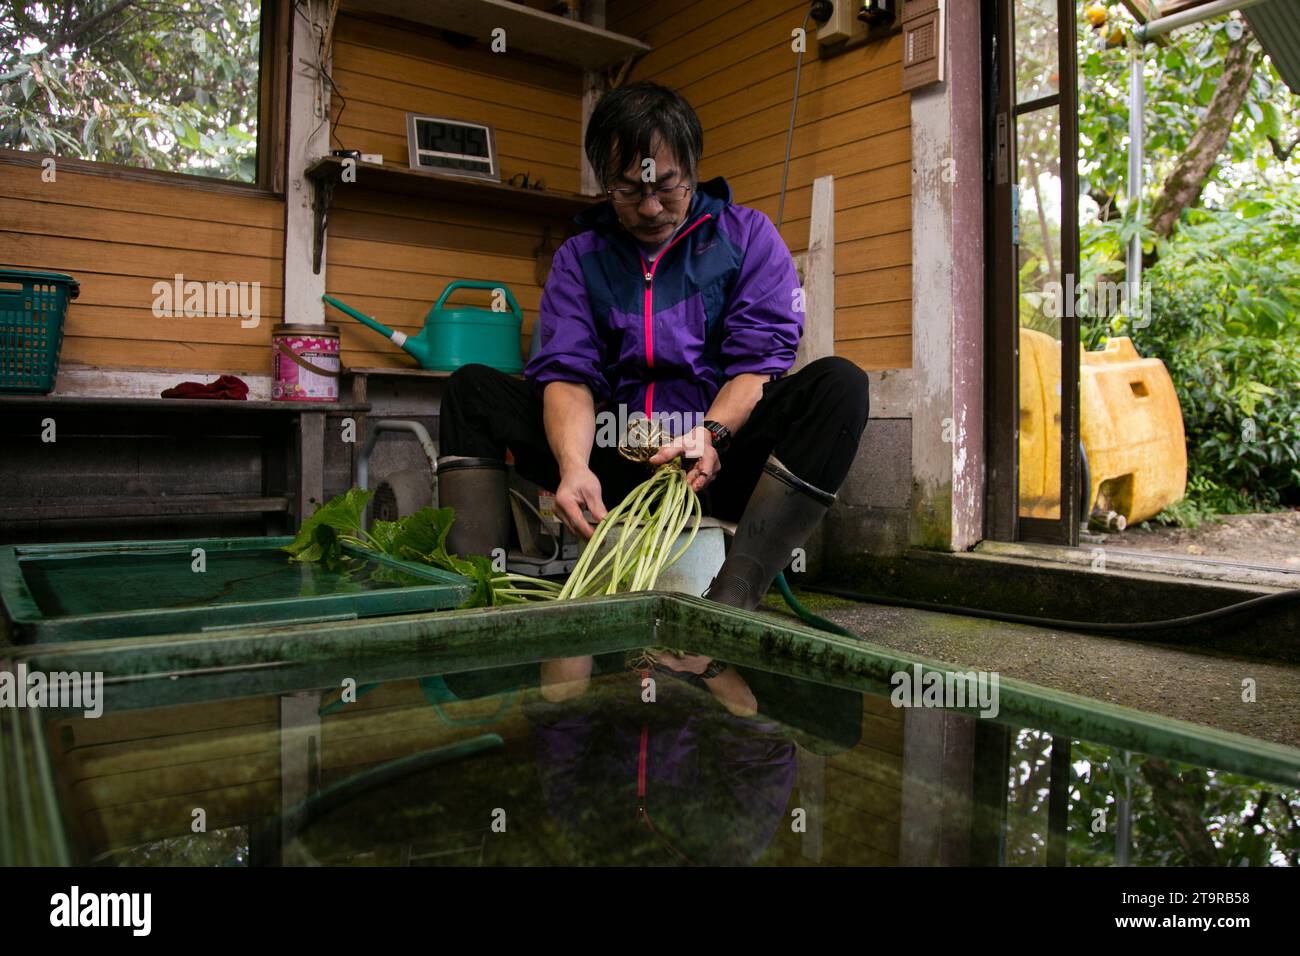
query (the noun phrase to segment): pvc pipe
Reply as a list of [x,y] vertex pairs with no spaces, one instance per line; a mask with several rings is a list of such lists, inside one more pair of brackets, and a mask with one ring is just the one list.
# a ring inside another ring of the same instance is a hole
[[365,490],[368,485],[368,472],[369,458],[380,432],[385,431],[406,431],[415,435],[429,461],[432,475],[436,475],[437,447],[422,424],[412,420],[378,420],[369,424],[357,465],[357,486]]
[[[1142,43],[1132,38],[1129,45],[1130,64],[1128,182],[1128,197],[1135,221],[1141,222],[1144,149],[1144,118],[1145,96],[1144,71],[1145,56]],[[1142,301],[1139,293],[1142,277],[1142,246],[1140,233],[1135,233],[1129,240],[1126,257],[1126,285],[1125,312],[1129,312],[1133,303]]]
[[1142,42],[1164,34],[1181,27],[1194,24],[1234,10],[1243,10],[1256,5],[1264,0],[1214,0],[1212,2],[1150,21],[1135,28],[1133,34]]

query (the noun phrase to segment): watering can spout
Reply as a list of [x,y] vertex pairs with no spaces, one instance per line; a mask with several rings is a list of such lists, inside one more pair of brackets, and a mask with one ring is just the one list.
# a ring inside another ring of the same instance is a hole
[[376,320],[356,310],[342,302],[328,295],[321,295],[324,301],[377,332],[408,352],[415,354],[408,345],[408,336],[404,333],[392,330]]

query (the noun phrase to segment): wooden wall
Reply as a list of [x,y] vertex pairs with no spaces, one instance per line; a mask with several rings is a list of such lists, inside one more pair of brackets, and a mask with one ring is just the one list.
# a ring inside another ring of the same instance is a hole
[[[334,77],[346,102],[333,104],[338,122],[332,147],[383,153],[385,164],[408,168],[405,113],[413,111],[486,122],[494,127],[503,182],[520,171],[544,180],[547,188],[576,194],[580,189],[581,72],[521,53],[495,54],[480,46],[457,50],[433,31],[342,15],[335,30]],[[535,250],[542,241],[546,221],[536,216],[463,204],[370,193],[350,195],[343,185],[336,190],[328,243],[327,292],[409,335],[419,331],[429,308],[452,279],[500,280],[511,288],[525,314],[523,343],[527,344],[542,295],[535,278]],[[329,320],[343,324],[345,361],[354,366],[406,365],[410,359],[376,335],[330,309]],[[549,222],[556,247],[566,236],[570,223],[560,218]],[[458,292],[452,302],[487,304],[487,293]]]
[[[793,253],[807,249],[812,181],[821,175],[835,175],[836,235],[836,352],[869,369],[911,367],[910,97],[901,92],[901,39],[896,37],[820,61],[813,29],[804,58],[782,233]],[[682,0],[610,0],[608,24],[612,30],[638,36],[654,48],[633,67],[631,79],[651,79],[679,90],[697,110],[706,133],[702,177],[725,176],[733,188],[737,202],[759,208],[776,220],[795,64],[790,32],[802,24],[808,4],[789,0],[719,0],[705,4]]]
[[[796,782],[784,819],[791,820],[791,810],[801,807],[808,811],[809,831],[820,822],[822,843],[821,864],[835,866],[897,866],[900,852],[903,760],[904,711],[893,706],[887,698],[864,694],[861,740],[852,748],[824,759],[822,775],[823,802],[819,820]],[[804,836],[787,825],[780,826],[762,863],[775,865],[811,865],[813,861],[804,856]]]
[[[69,312],[64,364],[268,374],[270,326],[282,319],[283,200],[264,194],[212,190],[196,183],[140,180],[60,169],[56,184],[42,183],[38,166],[0,163],[0,262],[72,273],[82,281],[82,295]],[[909,98],[900,92],[900,41],[896,38],[822,61],[813,46],[805,56],[782,234],[794,253],[807,247],[812,180],[827,173],[836,176],[836,351],[870,370],[911,364],[910,191]],[[560,191],[578,192],[581,142],[581,76],[579,71],[521,53],[493,54],[481,46],[457,50],[431,29],[341,14],[335,31],[335,146],[382,153],[389,165],[407,166],[404,113],[413,110],[486,121],[495,127],[503,178],[522,171]],[[739,201],[776,217],[794,63],[789,31],[802,22],[806,4],[783,0],[699,4],[683,0],[611,0],[608,26],[645,39],[655,47],[632,71],[631,79],[650,78],[679,89],[695,106],[707,131],[703,176],[726,175]],[[567,236],[571,223],[468,205],[337,189],[330,223],[325,281],[328,292],[409,334],[417,332],[429,307],[452,278],[494,280],[509,284],[525,312],[525,344],[542,295],[535,278],[536,251],[549,224],[554,245]],[[157,318],[151,313],[153,284],[180,272],[189,280],[261,282],[262,325],[244,330],[237,319]],[[346,365],[410,365],[410,359],[373,333],[329,309],[328,319],[341,325]],[[468,293],[454,301],[486,303],[485,294]]]
[[[99,175],[56,166],[56,182],[42,182],[40,165],[0,163],[0,263],[71,274],[81,282],[80,296],[69,309],[61,358],[63,364],[261,373],[270,372],[270,327],[281,320],[284,201],[249,191],[213,190],[178,177],[175,182]],[[212,318],[155,317],[153,283],[172,282],[176,273],[201,282],[259,282],[262,320],[257,328],[243,329],[238,317]]]

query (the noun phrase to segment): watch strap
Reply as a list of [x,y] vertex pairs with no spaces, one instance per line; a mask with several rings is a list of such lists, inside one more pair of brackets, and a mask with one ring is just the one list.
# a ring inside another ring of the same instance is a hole
[[727,669],[730,665],[725,662],[713,659],[703,672],[701,672],[701,677],[707,679],[712,679],[717,677]]
[[710,431],[713,437],[713,444],[716,450],[720,453],[728,447],[731,441],[732,435],[730,429],[718,422],[710,420],[706,420],[701,423],[703,427]]

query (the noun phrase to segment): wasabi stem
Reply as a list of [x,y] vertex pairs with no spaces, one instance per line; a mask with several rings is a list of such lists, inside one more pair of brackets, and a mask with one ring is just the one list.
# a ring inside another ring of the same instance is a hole
[[[679,464],[675,461],[662,466],[636,488],[598,524],[566,583],[556,596],[561,600],[592,595],[653,589],[662,573],[683,555],[695,538],[702,515],[702,507]],[[673,545],[690,523],[690,531],[686,541],[674,550]],[[623,525],[615,537],[612,530],[619,524]]]

